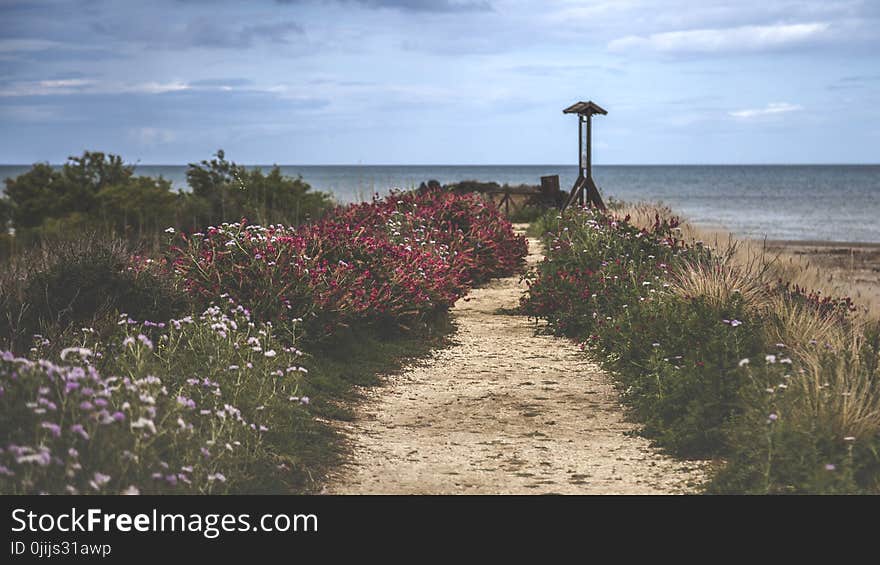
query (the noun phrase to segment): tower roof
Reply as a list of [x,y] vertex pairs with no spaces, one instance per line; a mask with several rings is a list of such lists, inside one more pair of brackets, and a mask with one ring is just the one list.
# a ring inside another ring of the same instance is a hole
[[607,111],[591,101],[580,101],[564,109],[562,113],[569,114],[589,115],[598,114],[606,115]]

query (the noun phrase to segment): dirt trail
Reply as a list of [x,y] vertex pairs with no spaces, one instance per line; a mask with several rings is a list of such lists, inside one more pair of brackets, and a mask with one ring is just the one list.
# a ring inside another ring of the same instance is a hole
[[[698,464],[673,460],[653,450],[645,439],[629,434],[635,426],[625,420],[610,379],[569,340],[535,334],[535,326],[525,317],[500,314],[497,309],[515,307],[523,290],[518,277],[510,277],[474,290],[451,311],[457,329],[452,346],[435,352],[430,360],[388,378],[383,385],[368,389],[354,421],[343,426],[353,451],[349,460],[328,483],[325,492],[359,494],[526,494],[549,493],[606,494],[655,494],[689,492],[702,477]],[[539,242],[529,240],[529,264],[541,260]]]

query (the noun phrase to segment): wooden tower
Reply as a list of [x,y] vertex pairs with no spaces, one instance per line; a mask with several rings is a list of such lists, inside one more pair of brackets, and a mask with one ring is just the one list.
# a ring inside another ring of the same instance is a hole
[[591,145],[591,119],[594,114],[606,115],[607,111],[591,101],[584,102],[580,101],[562,110],[566,114],[577,114],[578,120],[579,174],[566,201],[563,205],[563,209],[575,203],[583,206],[588,203],[600,210],[605,211],[606,209],[592,176]]

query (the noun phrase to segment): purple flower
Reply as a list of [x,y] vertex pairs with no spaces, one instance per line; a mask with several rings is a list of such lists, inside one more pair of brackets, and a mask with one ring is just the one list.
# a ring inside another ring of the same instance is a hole
[[85,430],[81,424],[75,424],[70,427],[70,432],[80,435],[83,439],[87,440],[89,439],[89,435]]
[[61,427],[57,424],[50,422],[41,422],[41,428],[49,430],[54,438],[60,437],[61,433]]

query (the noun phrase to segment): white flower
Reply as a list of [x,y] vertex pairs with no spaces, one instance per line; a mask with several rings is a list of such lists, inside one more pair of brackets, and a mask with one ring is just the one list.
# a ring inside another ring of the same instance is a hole
[[106,483],[110,481],[111,477],[108,475],[103,474],[99,472],[95,472],[93,479],[89,483],[91,487],[95,490],[100,490]]
[[750,362],[751,361],[747,358],[744,358],[739,361],[739,367],[743,367],[749,364]]
[[70,347],[62,350],[60,356],[62,361],[67,359],[68,355],[73,353],[77,354],[80,358],[84,359],[93,356],[93,351],[89,349],[82,347]]
[[277,355],[276,351],[272,349],[265,351],[264,355],[269,358],[274,357]]
[[173,227],[169,227],[164,230],[165,232],[166,233],[173,234],[175,233],[175,229]]
[[156,429],[155,425],[153,421],[143,417],[141,417],[136,421],[131,423],[131,427],[136,429],[145,428],[149,429],[154,435],[156,433]]

